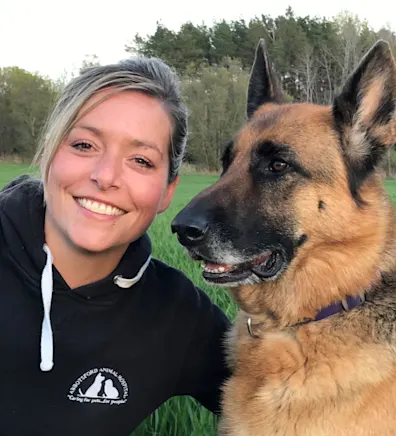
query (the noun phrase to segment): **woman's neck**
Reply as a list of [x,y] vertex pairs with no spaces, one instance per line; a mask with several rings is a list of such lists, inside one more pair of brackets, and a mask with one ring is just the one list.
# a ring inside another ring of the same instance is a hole
[[93,283],[106,277],[116,268],[126,250],[127,247],[118,247],[115,249],[99,253],[95,253],[84,251],[73,245],[72,241],[68,241],[64,235],[50,223],[46,217],[45,224],[45,232],[46,242],[51,252],[53,259],[53,264],[71,289],[74,289],[88,284]]

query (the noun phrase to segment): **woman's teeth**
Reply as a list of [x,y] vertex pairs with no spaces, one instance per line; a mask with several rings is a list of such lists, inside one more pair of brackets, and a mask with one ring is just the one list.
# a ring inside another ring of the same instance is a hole
[[119,216],[125,214],[125,211],[122,210],[115,207],[87,199],[83,198],[76,198],[77,202],[84,208],[93,212],[104,215],[115,216]]

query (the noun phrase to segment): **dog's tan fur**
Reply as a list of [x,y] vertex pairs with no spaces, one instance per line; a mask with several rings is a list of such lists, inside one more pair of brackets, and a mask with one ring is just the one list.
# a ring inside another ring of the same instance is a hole
[[[223,414],[219,429],[220,434],[230,436],[396,436],[396,325],[381,326],[381,316],[375,316],[377,307],[382,305],[384,312],[396,309],[396,284],[390,279],[384,285],[379,276],[396,275],[396,242],[394,210],[383,189],[383,181],[379,171],[366,178],[358,193],[365,203],[362,207],[357,206],[349,191],[347,174],[339,146],[340,139],[335,132],[331,108],[307,104],[267,104],[257,109],[249,123],[236,135],[233,164],[218,184],[226,185],[239,177],[240,196],[246,195],[249,188],[243,180],[248,164],[247,154],[253,143],[271,140],[292,145],[303,165],[313,173],[314,177],[296,190],[290,198],[281,198],[279,202],[257,206],[271,209],[273,214],[281,216],[286,208],[293,211],[300,232],[310,236],[283,275],[275,281],[232,288],[231,292],[241,309],[234,327],[228,339],[229,361],[234,373],[224,387]],[[396,70],[393,59],[385,44],[380,43],[384,55],[383,64],[378,60],[361,91],[362,102],[353,124],[345,129],[342,137],[351,160],[358,160],[367,152],[365,129],[369,129],[386,148],[396,142],[396,112],[387,123],[377,124],[372,120],[384,95],[385,81],[389,91],[389,83],[396,86]],[[348,295],[357,295],[363,291],[367,292],[367,302],[358,309],[336,315],[317,322],[299,323],[305,318],[314,318],[317,310]],[[325,198],[325,210],[319,214],[315,205]],[[253,337],[248,333],[247,318],[252,320]],[[390,68],[382,68],[387,61]]]

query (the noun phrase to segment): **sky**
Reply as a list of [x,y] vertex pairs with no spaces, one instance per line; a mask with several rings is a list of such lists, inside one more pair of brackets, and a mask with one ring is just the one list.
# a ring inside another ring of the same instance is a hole
[[97,55],[102,64],[117,61],[128,56],[124,48],[127,43],[131,41],[136,33],[144,36],[155,32],[157,20],[170,29],[178,30],[181,24],[190,21],[196,24],[206,23],[210,27],[214,20],[248,19],[265,14],[275,16],[284,13],[289,4],[297,15],[324,16],[331,18],[345,9],[357,15],[362,19],[367,19],[371,26],[377,29],[383,25],[388,25],[396,31],[396,0],[369,0],[364,6],[362,0],[243,0],[239,2],[235,0],[154,0],[142,1],[112,0],[100,3],[100,0],[0,0],[0,67],[17,66],[31,72],[36,72],[54,79],[67,76],[78,69],[86,55]]

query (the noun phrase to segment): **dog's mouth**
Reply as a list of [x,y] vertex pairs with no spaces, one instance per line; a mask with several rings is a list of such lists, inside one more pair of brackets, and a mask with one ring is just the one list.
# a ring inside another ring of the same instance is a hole
[[197,255],[192,255],[193,259],[203,261],[203,278],[207,281],[216,284],[223,284],[232,283],[236,284],[247,280],[254,275],[261,280],[271,280],[277,277],[278,275],[284,267],[286,262],[283,253],[275,250],[273,251],[267,251],[259,255],[248,261],[234,265],[230,265],[218,263],[214,263]]

